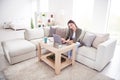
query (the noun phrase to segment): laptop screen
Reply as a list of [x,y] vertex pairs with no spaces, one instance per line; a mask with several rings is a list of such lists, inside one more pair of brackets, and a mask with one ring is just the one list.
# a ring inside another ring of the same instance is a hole
[[62,43],[61,37],[59,35],[55,34],[53,34],[54,43],[57,43],[61,45]]

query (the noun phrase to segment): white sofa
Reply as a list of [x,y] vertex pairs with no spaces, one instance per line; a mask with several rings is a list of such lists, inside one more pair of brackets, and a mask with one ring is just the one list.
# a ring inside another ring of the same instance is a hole
[[[113,57],[116,43],[116,40],[112,39],[109,38],[109,39],[99,44],[97,48],[92,47],[94,46],[89,47],[85,46],[79,47],[78,52],[76,56],[76,61],[77,61],[88,66],[89,67],[97,70],[100,71],[109,63],[112,58]],[[29,30],[31,29],[26,29],[25,31],[25,35],[21,37],[25,37],[24,41],[25,40],[33,44],[36,46],[34,50],[33,48],[33,52],[35,53],[31,53],[34,54],[36,54],[31,56],[31,54],[25,56],[23,57],[23,56],[19,56],[21,57],[21,58],[17,58],[17,57],[13,59],[16,60],[18,61],[17,62],[28,59],[31,57],[35,57],[36,55],[38,42],[42,39],[43,39],[44,35],[45,36],[51,37],[49,36],[50,34],[49,35],[50,32],[50,28],[48,27],[44,27],[44,28]],[[4,44],[3,46],[5,50],[7,49],[8,51],[7,46],[5,46],[5,45],[8,41],[4,40],[2,40],[3,44]],[[67,29],[64,29],[64,30],[66,32],[62,33],[61,32],[60,35],[62,34],[62,35],[64,34],[64,36],[61,37],[67,36],[66,35],[67,31]],[[83,33],[81,37],[80,35],[80,40],[82,40],[84,38],[85,34],[85,32],[83,36]],[[49,52],[43,49],[42,49],[44,53],[47,52]],[[59,34],[59,33],[59,32],[63,31],[63,29],[60,30],[62,31],[56,32],[55,33]],[[9,39],[10,42],[11,40],[15,40],[13,39]],[[14,44],[14,42],[13,42],[9,44]],[[22,55],[28,54],[26,53]],[[61,27],[57,28],[60,29],[60,28]],[[11,63],[14,64],[14,63],[15,62]],[[1,34],[0,37],[1,39]],[[30,57],[28,58],[29,55]],[[17,44],[16,42],[15,44]],[[28,53],[30,53],[29,51]],[[22,59],[22,57],[24,58]],[[16,59],[20,59],[18,60]],[[6,52],[5,53],[6,55]]]
[[108,40],[100,44],[99,45],[97,49],[93,47],[89,47],[83,46],[78,49],[78,53],[76,57],[76,59],[77,61],[86,65],[90,67],[99,71],[101,71],[103,68],[104,70],[104,68],[111,60],[114,54],[114,52],[116,44],[116,40],[110,39],[108,39]]
[[36,56],[36,46],[27,40],[25,40],[24,35],[24,30],[16,31],[9,29],[0,29],[0,43],[2,47],[1,52],[2,55],[3,53],[11,65],[12,64],[17,63],[22,61]]
[[5,41],[1,44],[3,44],[3,48],[5,53],[5,55],[7,58],[10,64],[12,64],[25,60],[33,57],[36,56],[36,46],[30,42],[26,40],[22,39],[14,39],[12,40]]

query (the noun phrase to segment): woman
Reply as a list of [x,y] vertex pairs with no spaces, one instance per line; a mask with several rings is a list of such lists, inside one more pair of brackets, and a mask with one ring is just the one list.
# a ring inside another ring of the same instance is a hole
[[[77,49],[80,45],[79,37],[80,37],[82,30],[78,28],[76,24],[73,20],[69,20],[67,24],[69,29],[68,34],[66,39],[63,39],[62,37],[62,42],[64,43],[73,44],[71,43],[76,43],[76,47]],[[72,51],[68,51],[68,58],[71,58],[72,54]]]

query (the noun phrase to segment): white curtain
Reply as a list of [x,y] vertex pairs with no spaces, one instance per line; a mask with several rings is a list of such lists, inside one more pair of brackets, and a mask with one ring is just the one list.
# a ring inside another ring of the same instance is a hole
[[120,7],[119,3],[120,5],[120,0],[111,0],[110,14],[108,24],[107,32],[111,34],[111,37],[117,39],[119,45],[120,43]]
[[78,26],[78,27],[89,30],[92,25],[93,12],[94,0],[73,0],[73,19],[74,19]]

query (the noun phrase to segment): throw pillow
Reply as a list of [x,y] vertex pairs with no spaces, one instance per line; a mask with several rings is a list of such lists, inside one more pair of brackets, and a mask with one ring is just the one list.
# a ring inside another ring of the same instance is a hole
[[29,40],[38,39],[44,37],[44,31],[42,27],[40,28],[30,29],[26,29],[25,32],[25,39]]
[[86,31],[84,31],[82,30],[80,37],[79,38],[81,43],[85,35]]
[[56,32],[56,27],[50,27],[49,37],[53,37],[53,34],[57,33]]
[[107,34],[97,34],[95,39],[92,45],[94,48],[97,48],[99,44],[107,40],[108,40],[109,36],[108,32]]
[[67,30],[67,28],[61,28],[57,27],[56,30],[56,34],[61,36],[62,38],[66,38]]
[[82,41],[83,45],[90,47],[91,47],[92,44],[96,36],[95,34],[88,32],[86,32],[84,37]]

